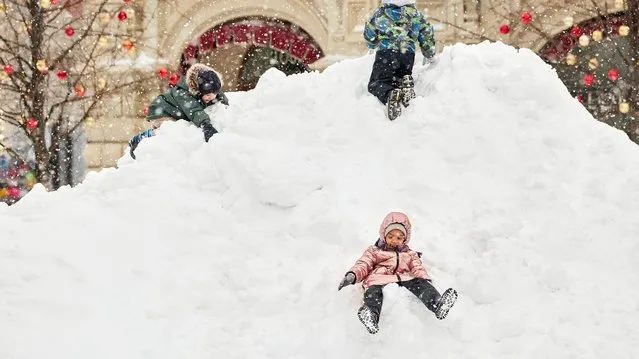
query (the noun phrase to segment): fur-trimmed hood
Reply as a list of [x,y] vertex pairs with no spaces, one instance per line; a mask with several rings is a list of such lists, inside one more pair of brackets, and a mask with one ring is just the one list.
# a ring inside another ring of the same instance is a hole
[[216,71],[212,68],[203,64],[199,63],[195,63],[188,69],[185,76],[185,80],[187,87],[188,91],[194,96],[198,96],[198,82],[197,80],[198,74],[204,71],[212,71],[216,73],[220,80],[221,85],[223,85],[223,80],[221,75]]

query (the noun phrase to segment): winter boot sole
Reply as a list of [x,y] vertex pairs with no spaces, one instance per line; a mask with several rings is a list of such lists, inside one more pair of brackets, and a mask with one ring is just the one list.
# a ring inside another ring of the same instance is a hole
[[405,75],[402,79],[401,83],[402,97],[402,104],[404,107],[408,107],[412,99],[416,98],[416,94],[414,90],[414,78],[410,75]]
[[364,306],[358,310],[358,317],[360,321],[366,328],[370,334],[376,334],[379,330],[378,324],[375,319],[375,315],[368,307]]
[[395,89],[390,92],[388,97],[387,104],[387,113],[388,119],[392,121],[401,115],[402,93],[400,89]]
[[453,289],[449,287],[442,295],[438,304],[438,307],[435,313],[436,317],[440,320],[444,319],[447,315],[450,309],[452,308],[456,301],[458,296],[457,292]]

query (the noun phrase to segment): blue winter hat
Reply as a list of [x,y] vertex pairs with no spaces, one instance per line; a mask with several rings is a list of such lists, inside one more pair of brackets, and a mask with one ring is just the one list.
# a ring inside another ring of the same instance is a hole
[[221,81],[219,77],[215,71],[204,71],[200,72],[197,76],[198,87],[198,91],[200,95],[204,95],[212,93],[219,93],[221,89]]

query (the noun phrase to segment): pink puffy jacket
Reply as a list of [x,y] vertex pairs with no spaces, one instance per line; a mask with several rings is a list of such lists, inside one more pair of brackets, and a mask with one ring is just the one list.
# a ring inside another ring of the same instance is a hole
[[[425,268],[422,263],[417,252],[411,250],[407,247],[411,237],[411,225],[409,219],[405,214],[397,212],[392,212],[385,217],[379,229],[380,239],[377,244],[368,248],[350,270],[356,277],[356,282],[363,282],[363,286],[366,288],[373,285],[382,285],[402,281],[407,281],[416,278],[430,279]],[[386,227],[394,223],[401,223],[406,229],[407,233],[405,246],[397,251],[388,251],[384,250],[384,234]]]

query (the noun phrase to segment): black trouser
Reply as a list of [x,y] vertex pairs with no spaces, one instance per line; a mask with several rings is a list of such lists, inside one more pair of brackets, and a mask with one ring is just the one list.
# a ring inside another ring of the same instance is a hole
[[368,86],[369,92],[378,98],[382,103],[386,104],[388,96],[390,91],[398,87],[403,76],[412,74],[415,56],[414,52],[407,52],[403,53],[398,51],[390,50],[377,50],[375,60]]
[[[428,279],[416,278],[411,280],[397,283],[406,288],[418,298],[422,301],[422,302],[430,311],[435,312],[436,310],[436,304],[441,296]],[[383,302],[383,294],[382,290],[385,285],[372,285],[364,292],[364,304],[369,307],[372,311],[376,313],[379,319]]]

